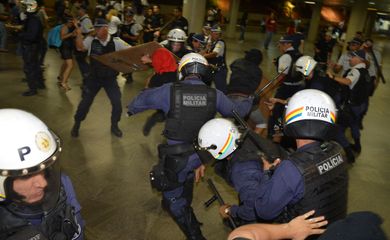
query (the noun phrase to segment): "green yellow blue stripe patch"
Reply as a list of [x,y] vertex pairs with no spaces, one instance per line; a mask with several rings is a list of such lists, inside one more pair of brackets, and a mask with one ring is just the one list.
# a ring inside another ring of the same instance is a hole
[[227,150],[228,149],[229,149],[233,141],[232,142],[233,138],[233,137],[231,133],[229,133],[228,137],[224,145],[220,151],[215,157],[216,159],[220,159],[220,157],[224,155],[224,154]]
[[288,123],[293,120],[301,116],[302,116],[303,108],[305,107],[301,107],[299,108],[298,108],[292,111],[287,115],[286,114],[285,121],[287,123]]

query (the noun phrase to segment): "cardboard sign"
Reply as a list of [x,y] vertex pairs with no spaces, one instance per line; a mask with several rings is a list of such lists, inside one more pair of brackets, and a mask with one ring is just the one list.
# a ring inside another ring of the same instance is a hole
[[143,71],[149,68],[151,66],[141,63],[141,57],[148,54],[151,56],[155,50],[162,47],[158,42],[154,42],[147,43],[128,48],[128,49],[117,51],[99,56],[91,56],[105,65],[119,72],[128,73],[138,71]]

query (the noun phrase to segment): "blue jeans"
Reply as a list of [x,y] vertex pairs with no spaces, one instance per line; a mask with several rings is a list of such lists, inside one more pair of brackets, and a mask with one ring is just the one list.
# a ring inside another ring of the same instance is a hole
[[6,48],[7,34],[6,28],[5,27],[4,22],[0,21],[0,49],[2,49]]

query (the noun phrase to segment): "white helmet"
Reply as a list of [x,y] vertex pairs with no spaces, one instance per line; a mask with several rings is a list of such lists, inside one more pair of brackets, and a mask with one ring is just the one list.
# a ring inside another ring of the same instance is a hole
[[317,63],[312,57],[308,56],[300,56],[302,57],[298,58],[295,64],[296,70],[297,72],[301,72],[305,77],[308,77],[312,71],[313,71],[317,64]]
[[325,140],[328,139],[330,134],[333,134],[333,129],[336,119],[336,107],[331,97],[325,93],[321,91],[313,89],[306,89],[296,93],[291,97],[286,108],[284,123],[284,130],[287,136],[296,138]]
[[20,2],[25,9],[25,11],[29,13],[33,13],[37,11],[38,5],[36,1],[37,0],[23,0]]
[[6,198],[6,192],[5,182],[8,177],[13,177],[24,176],[40,172],[55,163],[58,158],[58,154],[61,150],[60,145],[60,141],[48,128],[42,121],[30,113],[16,109],[0,109],[0,130],[1,134],[0,143],[0,202]]
[[205,149],[216,159],[224,159],[237,149],[238,145],[237,141],[240,137],[240,133],[237,127],[229,120],[221,118],[218,118],[207,121],[202,127],[199,132],[198,137],[198,147]]
[[204,77],[208,76],[209,70],[208,63],[206,59],[202,55],[195,53],[190,53],[185,55],[181,58],[181,59],[179,63],[178,69],[177,71],[179,75],[179,80],[181,80],[185,77],[191,74],[198,74]]
[[187,38],[186,34],[182,29],[176,28],[177,29],[173,29],[168,32],[167,38],[169,41],[178,42],[185,42]]

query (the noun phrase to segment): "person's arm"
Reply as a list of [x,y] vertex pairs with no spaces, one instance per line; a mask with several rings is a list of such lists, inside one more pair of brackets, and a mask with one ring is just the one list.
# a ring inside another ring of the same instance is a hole
[[251,224],[242,226],[232,231],[228,237],[228,240],[236,240],[240,239],[255,240],[266,240],[289,239],[295,239],[293,240],[304,239],[311,235],[317,234],[321,234],[326,230],[320,228],[328,224],[328,222],[324,216],[313,218],[307,219],[311,216],[316,212],[313,210],[293,219],[289,223],[283,224]]
[[284,207],[294,201],[298,201],[299,199],[303,197],[304,191],[304,180],[302,176],[299,171],[291,161],[284,160],[276,167],[274,172],[271,178],[267,179],[263,179],[258,191],[258,196],[255,202],[255,207],[257,215],[261,218],[268,220],[274,219],[283,211]]
[[61,29],[60,36],[61,40],[63,41],[67,39],[75,36],[76,34],[76,32],[75,31],[68,33],[67,34],[68,30],[68,27],[65,25],[63,25]]
[[227,117],[232,117],[232,110],[236,110],[241,117],[245,117],[246,114],[248,114],[252,106],[253,102],[253,98],[248,98],[238,102],[233,103],[225,94],[220,91],[216,89],[217,93],[217,110],[222,116]]
[[328,77],[333,80],[343,85],[345,85],[350,86],[353,82],[355,79],[358,79],[359,76],[355,76],[359,74],[354,71],[356,69],[352,69],[349,73],[345,78],[343,77],[337,76],[332,73],[328,69],[327,73]]
[[162,86],[155,88],[151,88],[141,91],[139,95],[138,95],[131,101],[127,107],[128,114],[131,115],[150,109],[160,109],[167,113],[170,107],[170,94],[171,84],[166,84]]

